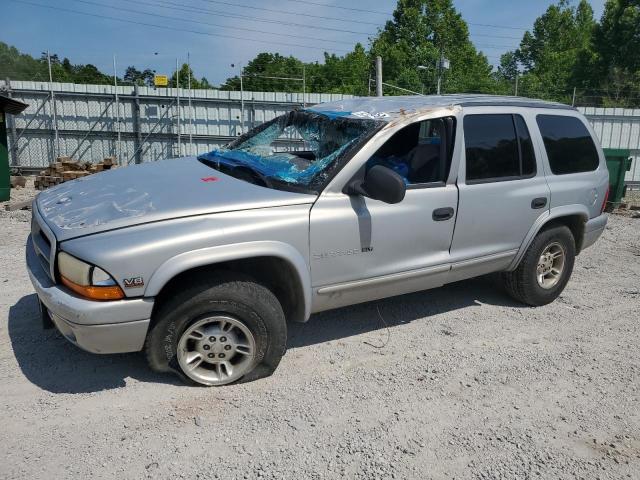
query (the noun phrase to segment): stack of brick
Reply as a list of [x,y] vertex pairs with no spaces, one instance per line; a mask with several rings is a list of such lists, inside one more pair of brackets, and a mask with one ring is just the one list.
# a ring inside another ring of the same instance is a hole
[[86,162],[82,163],[73,161],[70,157],[58,157],[56,161],[38,175],[35,180],[34,184],[36,189],[41,190],[71,180],[79,178],[95,173],[114,168],[116,168],[117,164],[115,157],[108,157],[97,163]]

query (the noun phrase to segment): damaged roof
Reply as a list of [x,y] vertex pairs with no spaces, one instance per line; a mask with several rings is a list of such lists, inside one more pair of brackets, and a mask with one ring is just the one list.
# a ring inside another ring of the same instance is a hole
[[564,104],[520,97],[471,94],[455,94],[457,95],[408,96],[359,97],[324,103],[306,109],[310,111],[327,115],[331,117],[343,117],[376,119],[386,121],[390,121],[405,113],[412,113],[422,109],[455,106],[507,106],[562,109],[573,109],[573,107]]

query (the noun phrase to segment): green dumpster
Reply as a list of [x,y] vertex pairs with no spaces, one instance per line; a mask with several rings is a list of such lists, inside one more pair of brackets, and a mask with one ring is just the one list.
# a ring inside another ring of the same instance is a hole
[[6,123],[6,114],[17,114],[23,111],[28,105],[4,96],[0,95],[0,201],[8,201],[10,198],[10,172],[7,146]]
[[608,202],[610,207],[617,207],[620,203],[626,192],[625,177],[626,172],[631,170],[632,159],[630,157],[630,151],[625,149],[604,149],[609,176],[610,189],[609,193]]

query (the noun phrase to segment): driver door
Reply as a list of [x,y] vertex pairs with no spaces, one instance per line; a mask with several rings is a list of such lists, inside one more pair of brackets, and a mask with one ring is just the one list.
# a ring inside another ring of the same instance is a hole
[[[408,173],[406,197],[399,204],[388,204],[363,196],[347,195],[343,193],[325,192],[318,199],[310,212],[310,261],[314,300],[313,310],[318,311],[439,286],[445,283],[450,269],[449,251],[452,240],[458,197],[457,187],[448,181],[451,159],[450,148],[435,149],[439,153],[434,160],[445,166],[438,171],[429,168],[429,178],[413,177]],[[453,145],[453,128],[447,141],[443,123],[439,132],[420,121],[419,129],[415,124],[398,131],[370,158],[368,164],[382,152],[396,164],[423,154],[428,148],[422,146],[427,143]],[[424,122],[443,122],[443,118]],[[399,165],[396,171],[407,170]],[[427,161],[417,161],[422,167]]]

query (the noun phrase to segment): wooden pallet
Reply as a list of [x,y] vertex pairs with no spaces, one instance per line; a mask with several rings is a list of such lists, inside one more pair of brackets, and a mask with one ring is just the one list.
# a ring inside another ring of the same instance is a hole
[[72,180],[85,177],[94,173],[97,173],[117,167],[117,162],[115,157],[105,157],[102,161],[97,163],[73,161],[70,157],[58,157],[56,162],[53,163],[39,174],[34,181],[34,185],[36,189],[41,190]]

